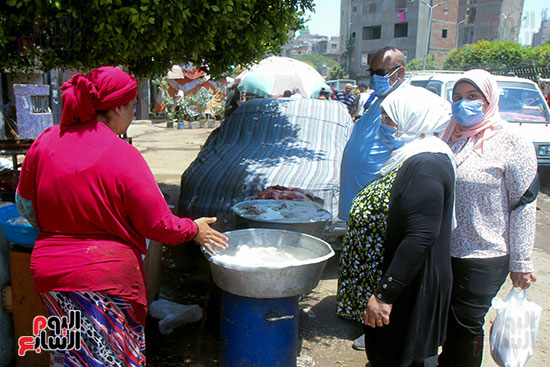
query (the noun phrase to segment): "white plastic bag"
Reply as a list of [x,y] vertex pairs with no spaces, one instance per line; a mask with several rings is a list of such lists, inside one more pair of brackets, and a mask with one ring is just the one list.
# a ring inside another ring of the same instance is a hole
[[159,329],[162,334],[166,335],[171,333],[176,328],[183,325],[201,320],[203,312],[203,309],[197,305],[183,305],[166,300],[157,300],[152,302],[149,308],[149,314],[153,317],[160,320],[159,323]]
[[490,344],[491,354],[495,362],[502,367],[523,367],[532,355],[534,351],[535,344],[542,308],[536,304],[527,300],[525,289],[517,293],[513,287],[505,300],[495,297],[492,302],[492,306],[496,309],[497,315],[490,333]]

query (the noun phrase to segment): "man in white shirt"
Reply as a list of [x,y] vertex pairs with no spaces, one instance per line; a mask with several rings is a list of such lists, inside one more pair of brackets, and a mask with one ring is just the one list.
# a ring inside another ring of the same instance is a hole
[[361,117],[362,117],[364,110],[364,106],[370,95],[365,84],[359,84],[358,89],[359,89],[358,93],[356,93],[355,97],[355,101],[352,107],[351,114],[355,121]]

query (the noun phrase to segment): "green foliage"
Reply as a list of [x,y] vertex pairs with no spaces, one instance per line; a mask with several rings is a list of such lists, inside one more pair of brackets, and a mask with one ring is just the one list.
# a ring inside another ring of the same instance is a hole
[[177,102],[176,117],[178,121],[189,121],[196,120],[200,115],[194,111],[193,95],[187,95]]
[[533,61],[536,66],[545,66],[550,67],[550,41],[533,48],[528,49],[529,56]]
[[161,92],[163,102],[165,106],[162,112],[167,120],[173,120],[176,116],[175,106],[175,102],[171,95],[168,93],[169,87],[168,82],[166,77],[162,77],[151,80],[151,84],[158,86],[160,94]]
[[345,45],[342,51],[342,57],[345,58],[351,55],[353,51],[353,39],[350,34],[347,40]]
[[[213,98],[214,92],[202,86],[197,93],[193,95],[187,95],[183,98],[185,109],[183,112],[186,118],[183,119],[187,120],[199,118],[206,118],[205,110],[207,105]],[[198,113],[194,111],[199,111]],[[182,109],[180,108],[178,111]]]
[[344,71],[344,69],[341,64],[338,64],[333,66],[329,69],[328,74],[326,79],[328,80],[343,79],[347,79],[349,78],[349,74]]
[[[166,77],[161,77],[152,80],[151,84],[158,86],[160,92],[165,106],[162,113],[167,120],[189,121],[207,117],[205,112],[207,104],[210,103],[214,96],[214,92],[202,86],[196,94],[189,94],[178,100],[176,100],[168,93],[169,85]],[[213,111],[215,114],[220,111]]]
[[328,57],[322,55],[314,54],[308,54],[304,55],[300,55],[295,57],[297,59],[304,62],[308,63],[318,71],[321,71],[324,65],[329,69],[335,66],[339,65],[339,63]]
[[[422,70],[423,60],[423,58],[416,58],[407,63],[406,68],[407,71],[418,70]],[[425,70],[436,70],[440,69],[440,68],[435,59],[435,55],[431,54],[429,54],[426,58],[426,65]]]
[[487,41],[483,40],[473,44],[468,44],[450,52],[444,60],[443,65],[444,69],[461,70],[467,70],[478,67],[495,70],[508,70],[513,67],[521,66],[526,63],[531,67],[530,58],[530,53],[527,48],[510,41],[505,42]]
[[94,0],[85,1],[64,0],[4,0],[0,5],[0,70],[8,68],[22,70],[36,67],[46,70],[56,67],[85,70],[104,65],[122,65],[138,76],[162,75],[168,71],[172,65],[191,62],[215,77],[227,71],[231,65],[248,64],[268,53],[277,53],[287,40],[289,32],[299,29],[304,25],[304,11],[313,9],[313,0],[278,0],[274,1],[244,0]]

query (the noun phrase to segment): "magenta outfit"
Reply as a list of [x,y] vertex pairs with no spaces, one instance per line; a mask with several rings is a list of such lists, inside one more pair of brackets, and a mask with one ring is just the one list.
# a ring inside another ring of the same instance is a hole
[[61,134],[59,126],[50,127],[32,145],[24,161],[18,191],[21,196],[31,201],[40,233],[36,241],[31,260],[31,267],[38,292],[59,291],[96,291],[121,297],[141,306],[140,317],[146,317],[147,297],[141,255],[146,253],[145,238],[173,245],[189,241],[196,235],[197,227],[191,219],[177,217],[172,214],[156,183],[152,173],[139,151],[120,138],[103,123],[92,120],[88,122],[67,126]]

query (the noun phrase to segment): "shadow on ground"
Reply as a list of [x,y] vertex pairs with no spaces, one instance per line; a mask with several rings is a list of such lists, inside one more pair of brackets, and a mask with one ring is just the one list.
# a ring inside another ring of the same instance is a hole
[[161,277],[161,286],[159,298],[165,299],[182,304],[197,304],[204,308],[204,316],[200,322],[189,324],[176,329],[169,335],[162,335],[158,330],[158,321],[148,317],[146,331],[147,353],[147,364],[151,367],[178,367],[182,366],[205,367],[211,367],[218,366],[219,335],[219,298],[220,292],[211,280],[208,263],[196,245],[189,243],[175,247],[164,246],[163,257],[163,269]]
[[[220,318],[219,312],[221,290],[212,282],[209,266],[198,246],[190,243],[175,247],[164,246],[161,280],[160,298],[183,304],[197,304],[204,308],[204,317],[200,322],[189,324],[177,329],[171,335],[162,335],[158,330],[158,321],[149,317],[146,330],[148,367],[178,367],[182,366],[205,367],[219,366],[220,334],[219,328]],[[320,346],[329,344],[332,338],[353,340],[361,330],[360,326],[356,323],[339,319],[334,312],[336,300],[332,288],[336,284],[338,259],[339,253],[329,261],[323,275],[323,283],[318,291],[304,296],[301,303],[298,349],[301,350],[302,342],[315,340]],[[311,309],[308,304],[314,305]],[[330,283],[328,287],[323,284]]]

